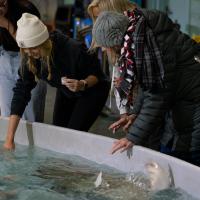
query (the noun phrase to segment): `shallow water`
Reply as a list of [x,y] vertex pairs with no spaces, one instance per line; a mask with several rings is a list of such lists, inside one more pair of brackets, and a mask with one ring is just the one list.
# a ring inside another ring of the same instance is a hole
[[[47,151],[39,148],[30,148],[18,145],[14,152],[6,152],[0,149],[0,200],[82,200],[192,200],[193,198],[178,189],[173,189],[161,191],[156,193],[152,193],[147,190],[148,182],[147,178],[141,173],[129,174],[127,175],[112,168],[100,165],[77,156],[59,154],[51,151]],[[100,171],[103,171],[103,183],[96,189],[94,183]]]

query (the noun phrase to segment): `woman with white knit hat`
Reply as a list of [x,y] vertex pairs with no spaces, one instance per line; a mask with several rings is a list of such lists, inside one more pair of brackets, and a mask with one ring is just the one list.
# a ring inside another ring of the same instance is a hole
[[[25,12],[31,13],[39,17],[40,15],[37,9],[30,1],[26,0],[23,1],[19,0],[1,0],[0,3],[0,115],[3,117],[9,117],[11,109],[11,102],[13,94],[13,88],[15,85],[18,78],[18,72],[20,65],[20,57],[19,48],[16,42],[15,37],[17,26],[17,21],[21,16]],[[40,81],[37,86],[32,92],[31,99],[26,108],[23,115],[23,119],[32,122],[36,121],[39,122],[43,122],[44,116],[45,100],[47,88],[46,87],[46,82]]]
[[22,61],[20,72],[20,76],[14,89],[14,95],[12,100],[11,113],[7,135],[4,145],[6,149],[14,149],[14,137],[17,126],[21,116],[30,98],[30,92],[36,85],[39,79],[45,80],[47,82],[52,86],[57,88],[58,91],[54,108],[54,116],[53,123],[56,125],[83,131],[87,131],[91,126],[98,116],[104,105],[107,98],[110,86],[110,83],[102,71],[98,60],[95,55],[88,54],[84,45],[56,31],[49,35],[47,28],[36,16],[26,13],[24,13],[17,23],[16,40],[21,51]]

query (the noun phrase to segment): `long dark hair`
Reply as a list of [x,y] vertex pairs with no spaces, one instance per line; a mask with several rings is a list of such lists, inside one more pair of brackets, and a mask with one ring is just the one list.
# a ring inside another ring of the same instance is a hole
[[[40,15],[39,12],[35,6],[30,1],[26,0],[7,0],[7,11],[5,15],[9,22],[8,27],[9,30],[9,26],[12,24],[14,28],[14,32],[16,32],[17,28],[17,22],[21,17],[23,13],[27,12],[35,15],[39,17],[40,19]],[[19,49],[15,40],[8,30],[4,28],[0,28],[0,45],[3,45],[3,48],[6,50],[15,51],[19,51]]]
[[20,19],[22,15],[22,13],[27,12],[30,10],[30,14],[31,13],[39,17],[40,19],[40,15],[38,10],[37,9],[30,1],[26,0],[7,0],[7,12],[5,16],[12,24],[14,26],[15,32],[17,29],[17,23],[18,19]]

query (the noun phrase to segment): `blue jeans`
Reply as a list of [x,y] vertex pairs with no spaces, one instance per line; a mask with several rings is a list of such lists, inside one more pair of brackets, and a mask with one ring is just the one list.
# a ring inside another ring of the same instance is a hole
[[[13,88],[14,88],[18,78],[19,78],[18,74],[18,70],[20,65],[20,56],[18,52],[6,51],[4,50],[2,46],[0,46],[0,115],[4,117],[9,117],[10,115],[12,96],[13,98]],[[32,97],[29,103],[26,108],[22,118],[31,122],[37,121],[38,122],[42,122],[44,118],[45,99],[47,90],[46,83],[42,81],[43,82],[40,81],[37,85],[32,91]]]

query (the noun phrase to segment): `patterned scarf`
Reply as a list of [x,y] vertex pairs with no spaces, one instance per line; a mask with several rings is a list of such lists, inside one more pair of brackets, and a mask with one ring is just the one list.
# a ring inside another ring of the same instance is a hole
[[162,61],[162,56],[155,39],[153,32],[149,26],[148,26],[146,21],[140,10],[136,10],[132,11],[128,11],[124,14],[128,17],[130,22],[126,33],[124,39],[123,47],[121,50],[121,55],[118,61],[118,65],[120,70],[120,84],[117,89],[121,98],[121,104],[126,105],[128,101],[131,105],[132,97],[132,93],[133,89],[138,82],[143,89],[164,88],[163,77],[164,79],[164,69]]

